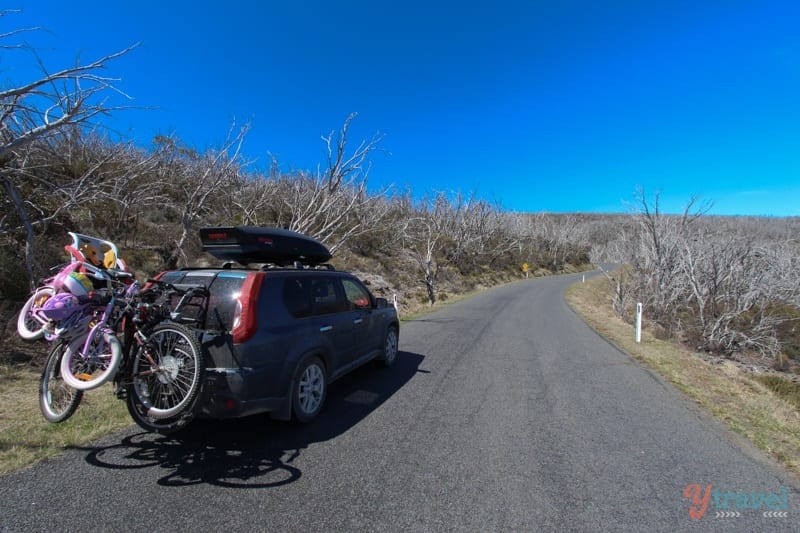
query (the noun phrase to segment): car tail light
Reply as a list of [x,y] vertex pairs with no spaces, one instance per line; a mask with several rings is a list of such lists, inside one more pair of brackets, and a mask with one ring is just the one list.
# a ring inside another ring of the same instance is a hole
[[232,339],[234,343],[240,343],[249,339],[256,332],[258,325],[257,309],[258,305],[258,298],[265,275],[263,272],[253,272],[248,274],[243,283],[235,305],[233,320]]

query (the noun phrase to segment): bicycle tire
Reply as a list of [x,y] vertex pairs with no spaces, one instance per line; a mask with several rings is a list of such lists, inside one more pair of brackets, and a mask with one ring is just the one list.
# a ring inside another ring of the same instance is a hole
[[67,349],[62,358],[61,365],[61,377],[67,385],[82,391],[86,391],[99,387],[114,377],[122,359],[122,347],[120,342],[113,333],[103,332],[95,337],[93,345],[90,349],[90,353],[86,356],[80,354],[86,337],[82,337],[72,342]]
[[141,428],[149,432],[158,433],[164,435],[174,434],[188,425],[194,419],[194,414],[188,409],[181,414],[170,418],[155,418],[148,416],[149,407],[143,405],[137,396],[133,385],[129,385],[126,389],[126,405],[129,413],[136,424]]
[[205,367],[205,362],[200,344],[194,331],[182,325],[174,323],[164,323],[155,327],[149,335],[147,341],[139,347],[133,359],[131,380],[134,396],[141,405],[136,406],[136,412],[148,419],[167,419],[176,418],[187,413],[192,415],[200,391]]
[[42,414],[49,423],[60,423],[70,418],[76,411],[82,399],[83,392],[67,385],[60,376],[60,366],[62,357],[67,348],[66,343],[57,343],[51,348],[40,380],[39,395],[39,403]]
[[56,291],[53,287],[44,286],[37,289],[24,304],[18,315],[17,322],[17,333],[22,339],[30,341],[41,339],[44,335],[46,326],[32,317],[31,312],[34,307],[39,308],[50,297],[54,295]]

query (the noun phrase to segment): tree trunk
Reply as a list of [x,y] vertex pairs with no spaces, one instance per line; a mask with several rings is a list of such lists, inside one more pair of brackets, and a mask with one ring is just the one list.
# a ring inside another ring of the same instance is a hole
[[183,248],[188,237],[192,224],[184,222],[181,236],[174,246],[165,263],[165,268],[168,270],[173,270],[178,268],[179,259],[183,256]]
[[17,210],[26,232],[25,265],[31,291],[35,288],[35,279],[33,269],[33,261],[35,246],[35,235],[33,226],[29,218],[19,195],[17,188],[8,177],[2,178],[3,186],[7,192]]
[[431,261],[429,258],[425,263],[424,273],[425,277],[423,281],[426,287],[430,306],[434,305],[436,300],[435,289],[435,274],[433,273]]

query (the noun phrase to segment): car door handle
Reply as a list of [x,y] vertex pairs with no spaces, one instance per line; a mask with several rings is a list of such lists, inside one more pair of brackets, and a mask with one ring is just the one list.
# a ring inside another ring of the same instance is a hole
[[354,320],[353,323],[357,325],[363,323],[363,319],[362,318],[358,318]]
[[333,330],[333,326],[327,325],[329,326],[324,326],[320,328],[320,332],[328,332]]

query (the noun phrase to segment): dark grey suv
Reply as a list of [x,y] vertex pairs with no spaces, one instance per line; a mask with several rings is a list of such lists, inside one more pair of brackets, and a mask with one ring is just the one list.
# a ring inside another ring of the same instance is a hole
[[[376,361],[385,366],[391,366],[397,357],[399,325],[396,309],[383,298],[376,298],[356,276],[326,266],[303,263],[303,253],[295,252],[299,259],[287,265],[293,254],[279,255],[272,247],[282,243],[271,240],[267,249],[255,254],[234,246],[234,252],[214,254],[230,258],[238,257],[247,262],[254,258],[282,258],[279,264],[270,264],[257,268],[237,267],[229,263],[219,268],[182,269],[163,273],[160,281],[176,284],[200,284],[208,288],[208,296],[203,305],[200,327],[201,340],[206,352],[206,373],[200,399],[195,412],[198,416],[229,418],[267,412],[274,418],[284,420],[292,418],[306,423],[317,416],[324,403],[329,383],[367,362]],[[247,230],[243,235],[260,235],[281,233],[290,238],[297,235],[280,230],[255,231],[237,226],[212,235],[220,236]]]

